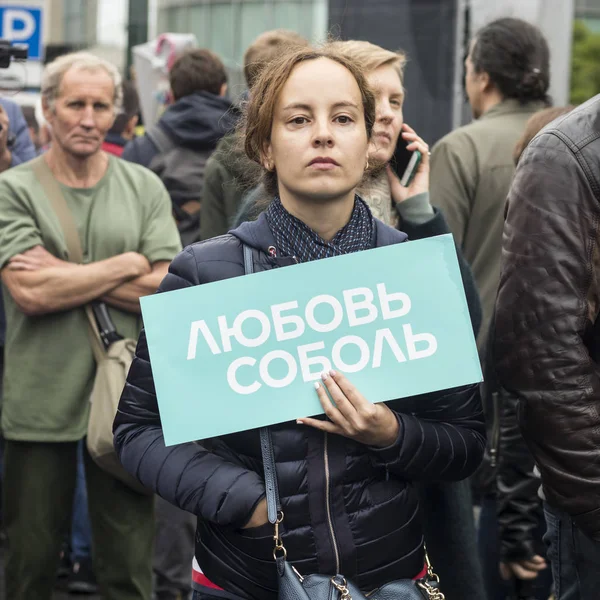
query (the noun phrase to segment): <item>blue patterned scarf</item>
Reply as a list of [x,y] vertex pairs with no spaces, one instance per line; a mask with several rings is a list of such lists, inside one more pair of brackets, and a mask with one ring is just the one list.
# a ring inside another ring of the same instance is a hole
[[270,228],[275,238],[279,255],[294,257],[300,262],[306,262],[355,252],[370,249],[372,245],[374,226],[374,221],[369,208],[363,200],[356,196],[354,206],[350,220],[329,242],[324,241],[320,236],[304,223],[289,213],[283,206],[278,196],[273,200],[266,211],[266,217]]

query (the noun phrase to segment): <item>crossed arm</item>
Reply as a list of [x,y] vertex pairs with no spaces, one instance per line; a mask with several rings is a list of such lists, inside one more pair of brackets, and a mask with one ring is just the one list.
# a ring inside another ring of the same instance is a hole
[[154,293],[168,270],[168,262],[160,261],[151,266],[145,257],[135,252],[129,252],[104,260],[84,265],[67,262],[55,257],[41,246],[37,246],[12,258],[0,273],[3,281],[20,310],[29,316],[37,316],[71,309],[99,299],[122,310],[136,313],[140,312],[139,297]]

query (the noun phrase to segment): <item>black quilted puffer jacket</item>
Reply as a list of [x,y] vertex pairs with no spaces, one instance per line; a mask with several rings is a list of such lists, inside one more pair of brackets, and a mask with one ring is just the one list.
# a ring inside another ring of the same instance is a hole
[[[283,538],[290,560],[300,573],[344,574],[367,592],[395,579],[415,577],[424,565],[423,532],[416,482],[461,480],[474,472],[481,460],[485,444],[485,430],[478,386],[466,387],[388,402],[400,421],[400,435],[393,445],[384,449],[371,448],[340,436],[328,435],[308,427],[287,423],[271,427],[282,505],[285,516]],[[243,529],[265,492],[258,430],[253,430],[212,439],[209,446],[191,443],[165,448],[145,336],[142,332],[115,422],[115,445],[125,468],[167,500],[199,516],[195,556],[208,579],[231,593],[249,599],[276,599],[277,578],[273,557],[273,528],[269,524],[253,529]],[[253,248],[256,272],[288,265],[293,259],[269,257],[266,249],[275,243],[264,215],[256,222],[246,223],[232,233],[187,247],[173,262],[161,288],[162,292],[244,275],[242,241]],[[405,241],[405,235],[377,221],[373,245],[378,247]]]

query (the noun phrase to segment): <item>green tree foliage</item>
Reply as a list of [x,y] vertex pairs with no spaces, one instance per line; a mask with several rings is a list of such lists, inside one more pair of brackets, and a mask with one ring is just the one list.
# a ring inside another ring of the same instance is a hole
[[570,102],[576,105],[586,101],[593,96],[600,93],[600,34],[593,33],[582,20],[575,20],[574,25],[571,70]]

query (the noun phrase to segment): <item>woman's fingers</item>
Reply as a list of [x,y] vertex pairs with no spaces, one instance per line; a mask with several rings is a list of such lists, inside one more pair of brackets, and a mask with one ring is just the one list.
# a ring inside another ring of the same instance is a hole
[[407,146],[407,150],[408,149],[412,151],[418,150],[422,155],[427,156],[429,152],[429,148],[428,146],[424,141],[420,140],[415,140],[415,141]]
[[352,390],[348,388],[349,383],[344,377],[344,376],[332,370],[322,375],[323,382],[337,406],[347,419],[352,420],[356,412],[357,408],[354,403],[354,400],[343,390],[339,384],[343,382],[346,384],[346,390],[352,392]]
[[322,374],[323,383],[314,383],[322,407],[329,421],[307,418],[296,419],[299,425],[307,425],[319,430],[344,436],[364,444],[372,446],[385,447],[390,446],[398,438],[399,423],[395,414],[385,404],[378,405],[368,402],[356,388],[341,374],[334,371]]
[[322,407],[329,421],[310,418],[303,418],[297,419],[297,424],[302,425],[309,426],[324,432],[341,435],[345,435],[345,424],[347,427],[347,421],[339,410],[331,401],[327,392],[327,388],[319,382],[315,382],[315,388]]
[[391,193],[392,198],[395,203],[399,203],[404,201],[407,197],[407,188],[403,187],[398,177],[389,164],[386,167],[387,175]]
[[335,371],[330,371],[330,377],[344,396],[357,411],[362,407],[370,404],[357,389],[342,373]]
[[324,421],[312,418],[302,418],[297,420],[297,424],[305,426],[309,426],[321,431],[338,435],[345,435],[344,430],[338,425],[332,422],[328,421]]
[[325,380],[332,397],[342,411],[349,424],[348,434],[351,436],[363,435],[370,432],[373,428],[378,426],[377,419],[377,407],[373,404],[367,401],[347,378],[339,372],[331,371],[329,377]]
[[311,426],[321,430],[348,436],[353,435],[356,431],[357,420],[359,421],[357,409],[342,390],[336,380],[342,381],[346,389],[353,393],[354,388],[343,376],[333,371],[322,374],[322,383],[315,382],[316,391],[323,410],[331,423],[324,425],[325,421],[307,418],[298,419],[297,423]]
[[406,123],[403,123],[402,127],[402,131],[404,132],[411,133],[416,135],[416,131],[410,126]]
[[423,139],[416,135],[408,134],[403,134],[404,139],[408,142],[407,149],[412,150],[418,149],[422,152],[424,151],[429,152],[429,147],[427,143]]
[[[332,393],[332,397],[335,403],[332,403],[327,391],[330,388],[326,387],[326,379],[332,379],[329,375],[327,378],[323,377],[323,384],[315,381],[315,386],[319,400],[327,417],[334,423],[344,429],[348,429],[348,421],[346,415],[348,402],[344,402],[340,395],[338,387],[337,400]],[[343,411],[340,406],[345,406]]]
[[407,142],[407,149],[411,151],[418,150],[425,156],[429,156],[429,145],[413,130],[409,126],[405,125],[406,130],[402,134],[403,139]]

